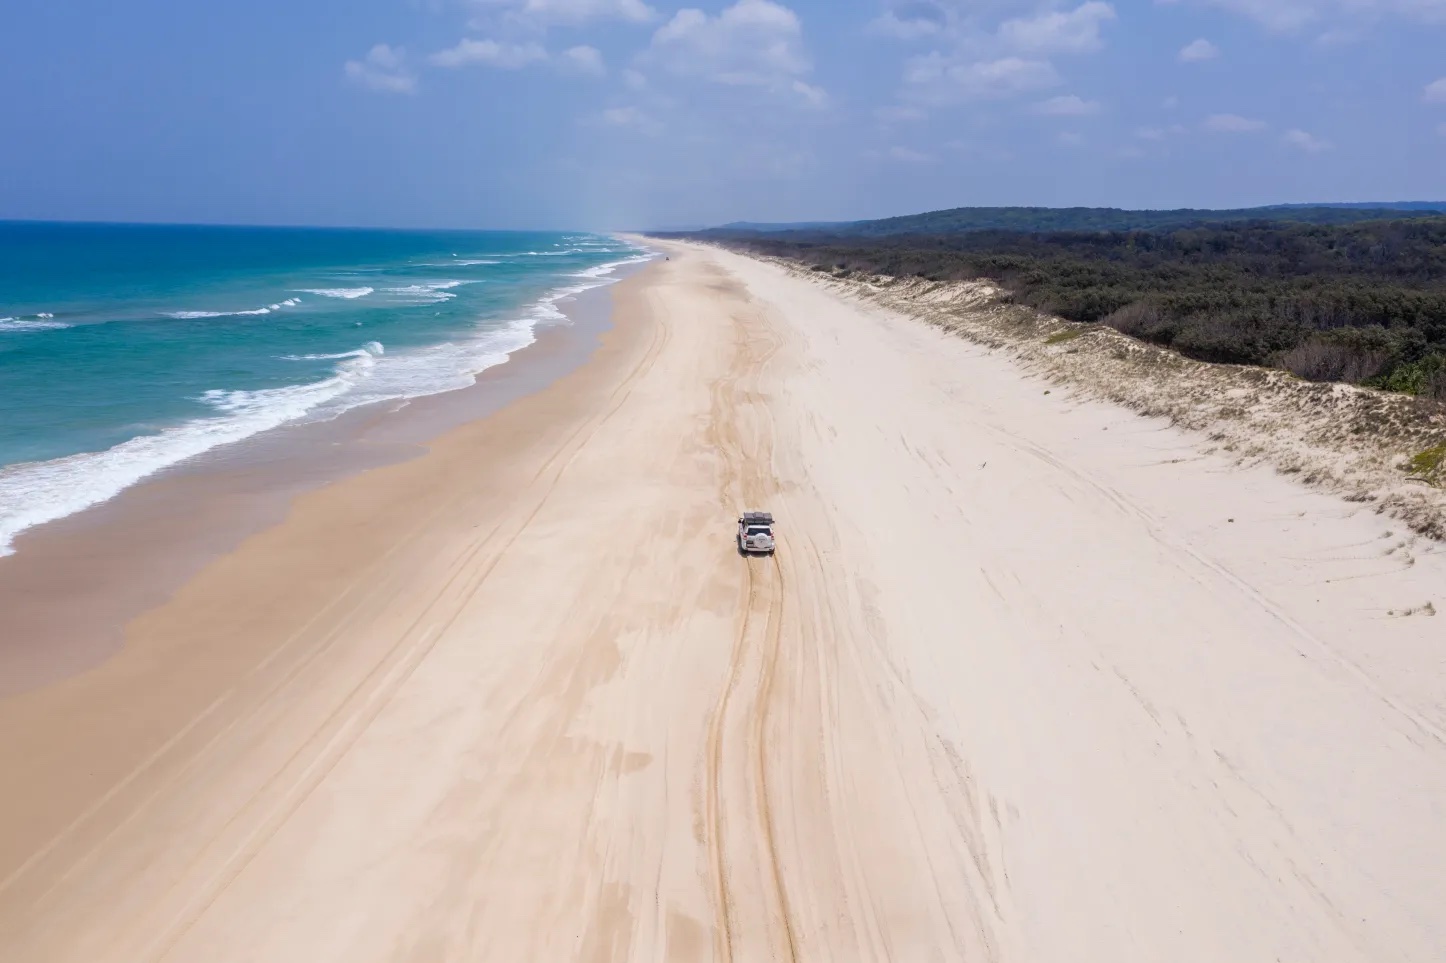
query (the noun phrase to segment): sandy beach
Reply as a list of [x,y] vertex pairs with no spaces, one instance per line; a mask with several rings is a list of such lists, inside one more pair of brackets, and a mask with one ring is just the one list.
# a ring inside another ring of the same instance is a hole
[[300,422],[212,450],[130,488],[112,499],[20,535],[21,555],[0,556],[0,697],[30,690],[84,671],[120,650],[129,620],[161,603],[211,561],[233,550],[247,537],[283,520],[293,497],[371,468],[415,458],[439,434],[486,416],[556,380],[588,360],[610,323],[611,298],[604,286],[562,298],[557,306],[566,320],[538,327],[533,343],[479,374],[472,388],[364,406],[332,420]]
[[[1366,508],[1205,452],[1201,438],[1025,375],[997,353],[732,253],[659,243],[669,256],[612,288],[613,326],[585,365],[427,443],[427,453],[353,474],[291,498],[283,517],[226,548],[126,624],[119,645],[45,685],[0,698],[0,957],[26,963],[476,961],[1016,961],[1020,963],[1439,960],[1446,956],[1446,683],[1443,550]],[[737,512],[760,507],[778,516],[780,547],[774,558],[740,558],[732,541]]]

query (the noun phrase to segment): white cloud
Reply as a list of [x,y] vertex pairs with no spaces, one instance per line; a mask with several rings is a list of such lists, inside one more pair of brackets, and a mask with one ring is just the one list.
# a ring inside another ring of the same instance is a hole
[[880,123],[889,124],[924,121],[928,117],[927,112],[920,107],[905,105],[895,105],[877,108],[873,112],[875,117]]
[[548,63],[565,73],[598,77],[608,73],[601,52],[589,45],[576,45],[554,55],[536,42],[520,43],[501,42],[494,40],[465,38],[454,47],[432,54],[428,59],[431,64],[445,68],[458,68],[471,65],[481,65],[503,70],[518,70],[538,63]]
[[905,40],[911,40],[938,35],[947,32],[959,16],[956,5],[939,0],[890,0],[885,13],[871,23],[870,28],[874,31]]
[[609,108],[602,111],[600,116],[603,122],[612,126],[637,126],[645,120],[645,114],[638,108],[633,106]]
[[714,17],[694,8],[683,9],[655,32],[648,55],[675,74],[697,76],[723,85],[756,86],[795,90],[792,82],[812,68],[802,46],[800,21],[791,9],[768,0],[740,0]]
[[1305,131],[1298,129],[1292,129],[1285,132],[1282,136],[1282,141],[1288,145],[1310,153],[1315,153],[1327,150],[1332,146],[1328,143]]
[[926,18],[904,19],[894,11],[890,10],[869,24],[872,31],[904,40],[913,40],[937,35],[943,31],[944,27],[942,23]]
[[501,8],[507,17],[538,25],[557,24],[577,25],[595,20],[614,19],[635,22],[647,22],[655,17],[655,11],[641,0],[476,0],[483,8]]
[[1317,7],[1323,5],[1319,0],[1205,0],[1206,3],[1244,16],[1255,21],[1270,30],[1286,32],[1299,29],[1319,16]]
[[891,160],[914,164],[929,164],[937,162],[938,157],[929,153],[902,146],[893,146],[887,151],[887,155]]
[[[1051,59],[1054,55],[1091,53],[1102,48],[1101,26],[1117,17],[1113,5],[1102,0],[1087,0],[1069,9],[1038,12],[1039,5],[1020,0],[896,0],[889,13],[920,35],[936,31],[950,46],[911,58],[905,63],[903,97],[909,101],[937,104],[1008,98],[1054,87],[1061,81]],[[1063,97],[1039,106],[1040,112],[1076,115],[1099,108],[1080,99]],[[1029,5],[1036,12],[1006,20],[993,30],[984,29],[980,16],[1007,6],[1016,9]]]
[[809,84],[801,80],[795,79],[791,85],[792,92],[798,96],[803,104],[810,107],[820,108],[826,106],[828,99],[827,93],[820,87]]
[[999,146],[995,139],[990,138],[977,142],[968,141],[961,139],[954,139],[944,144],[946,148],[963,156],[982,159],[993,162],[1006,162],[1014,160],[1016,156],[1014,152]]
[[607,74],[607,69],[600,51],[589,45],[578,45],[570,48],[562,52],[558,57],[559,64],[566,69],[573,72],[595,76],[601,76]]
[[999,41],[1016,50],[1035,54],[1070,53],[1085,53],[1097,51],[1103,46],[1099,30],[1103,23],[1116,18],[1115,10],[1110,4],[1096,0],[1089,0],[1073,10],[1066,12],[1047,12],[1033,17],[1008,20],[1001,25],[998,32]]
[[592,118],[593,123],[608,127],[634,130],[654,136],[662,131],[662,125],[657,120],[637,106],[621,106],[604,109]]
[[1200,62],[1214,59],[1218,57],[1220,52],[1218,47],[1204,38],[1200,38],[1183,47],[1178,54],[1178,60],[1185,63]]
[[353,81],[374,90],[397,93],[414,93],[417,88],[416,77],[406,68],[404,51],[400,48],[394,48],[386,44],[377,44],[368,53],[364,59],[347,61],[344,66],[345,75]]
[[1036,113],[1049,116],[1064,116],[1075,117],[1091,115],[1099,112],[1100,104],[1096,101],[1089,101],[1072,94],[1053,97],[1035,104],[1032,110]]
[[718,158],[735,175],[752,180],[783,181],[793,181],[806,176],[818,167],[817,157],[811,150],[768,141],[735,143],[723,157]]
[[1314,43],[1318,48],[1329,49],[1341,47],[1357,42],[1362,39],[1362,34],[1358,29],[1338,28],[1332,28],[1324,31],[1315,38]]
[[1217,133],[1242,133],[1257,132],[1265,129],[1267,125],[1262,121],[1247,118],[1232,114],[1217,114],[1207,117],[1202,123],[1202,129],[1208,132]]
[[1442,77],[1426,86],[1423,91],[1423,100],[1428,103],[1446,103],[1446,77]]
[[628,69],[623,72],[623,79],[625,84],[629,89],[637,91],[643,90],[648,87],[648,82],[646,76],[636,69]]
[[1293,32],[1324,21],[1369,22],[1389,18],[1397,18],[1411,22],[1446,23],[1446,0],[1196,0],[1201,3],[1223,9],[1251,19],[1267,29],[1278,32]]
[[1153,141],[1160,141],[1172,136],[1177,136],[1187,132],[1187,128],[1179,124],[1174,124],[1167,127],[1142,127],[1137,129],[1135,133],[1138,138]]
[[1059,83],[1058,74],[1049,62],[1010,57],[984,62],[958,61],[936,52],[909,60],[905,73],[906,94],[912,99],[930,103],[944,103],[973,100],[1000,99],[1048,88]]
[[453,47],[430,56],[429,61],[436,66],[452,68],[473,64],[481,64],[502,69],[518,69],[539,61],[548,60],[548,53],[537,43],[518,44],[502,43],[489,39],[479,40],[466,38]]
[[[1117,18],[1113,5],[1105,0],[885,0],[885,12],[869,24],[871,31],[908,41],[933,38],[950,41],[958,53],[967,50],[978,58],[1001,54],[1000,46],[1025,54],[1078,53],[1101,49],[1100,29],[1103,23]],[[1071,2],[1079,5],[1069,8]]]

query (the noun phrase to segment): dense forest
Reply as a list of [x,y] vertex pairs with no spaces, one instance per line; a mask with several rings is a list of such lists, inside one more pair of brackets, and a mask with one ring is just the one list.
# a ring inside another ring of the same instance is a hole
[[841,270],[940,280],[994,279],[1017,302],[1076,321],[1101,323],[1205,361],[1279,366],[1310,380],[1354,382],[1446,400],[1446,216],[1340,225],[1262,223],[1220,224],[1171,231],[1057,232],[978,231],[947,234],[864,237],[798,232],[785,235],[710,231],[707,237],[759,253],[798,259],[821,270]]
[[876,220],[833,223],[768,224],[734,223],[705,233],[727,234],[739,231],[786,234],[801,231],[827,231],[832,234],[871,237],[904,234],[944,234],[971,231],[1055,232],[1060,231],[1165,231],[1219,224],[1258,222],[1324,224],[1352,224],[1366,221],[1438,216],[1446,212],[1446,203],[1407,202],[1372,208],[1362,205],[1294,205],[1228,210],[1127,210],[1108,208],[976,207],[952,209]]

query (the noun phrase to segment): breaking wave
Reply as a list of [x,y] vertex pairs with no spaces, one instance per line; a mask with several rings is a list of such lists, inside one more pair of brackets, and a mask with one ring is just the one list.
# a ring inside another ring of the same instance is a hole
[[330,298],[352,300],[368,296],[374,292],[374,288],[364,286],[360,287],[348,288],[303,289],[302,292]]

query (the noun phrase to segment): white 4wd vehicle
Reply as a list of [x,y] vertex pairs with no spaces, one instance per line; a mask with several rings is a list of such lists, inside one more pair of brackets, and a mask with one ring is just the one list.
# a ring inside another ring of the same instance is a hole
[[737,540],[740,553],[745,554],[761,553],[771,555],[775,552],[775,541],[773,533],[773,515],[765,512],[746,512],[739,518]]

